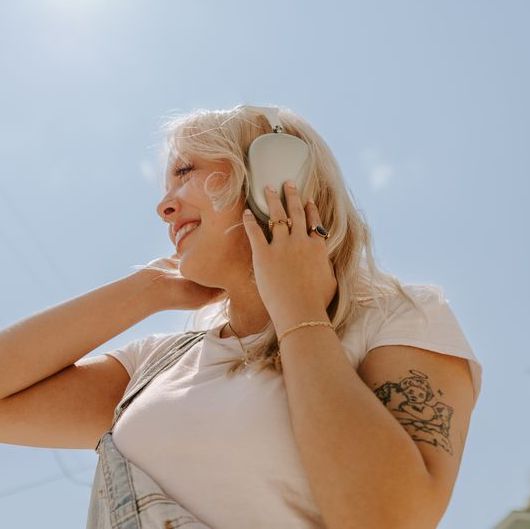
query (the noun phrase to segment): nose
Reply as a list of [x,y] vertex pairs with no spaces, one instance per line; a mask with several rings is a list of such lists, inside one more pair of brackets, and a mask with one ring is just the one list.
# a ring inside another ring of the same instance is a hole
[[159,203],[156,208],[157,213],[161,218],[165,222],[171,222],[171,217],[179,207],[176,199],[166,196]]

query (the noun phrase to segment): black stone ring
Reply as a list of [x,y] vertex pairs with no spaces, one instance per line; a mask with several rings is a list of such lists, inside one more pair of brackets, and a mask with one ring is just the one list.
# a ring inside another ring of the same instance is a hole
[[329,232],[321,225],[311,225],[311,226],[308,232],[308,235],[311,235],[312,232],[314,232],[321,237],[327,240],[329,236]]

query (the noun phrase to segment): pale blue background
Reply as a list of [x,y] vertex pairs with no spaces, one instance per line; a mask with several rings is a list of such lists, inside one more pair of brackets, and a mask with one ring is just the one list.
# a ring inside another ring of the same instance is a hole
[[[0,327],[6,325],[131,273],[133,265],[173,253],[165,226],[154,212],[160,194],[159,127],[167,113],[198,108],[228,108],[240,103],[285,105],[304,116],[328,141],[373,231],[376,257],[382,267],[406,281],[441,284],[467,337],[484,366],[483,391],[473,417],[460,474],[440,529],[490,529],[507,511],[524,506],[530,494],[529,362],[526,330],[529,325],[528,185],[530,114],[528,3],[524,1],[429,1],[323,2],[269,0],[265,2],[49,0],[32,1],[8,0],[0,5],[0,160]],[[0,526],[15,529],[31,527],[84,528],[96,452],[0,445]],[[150,317],[96,350],[98,354],[150,333],[180,330],[191,313],[168,311]]]

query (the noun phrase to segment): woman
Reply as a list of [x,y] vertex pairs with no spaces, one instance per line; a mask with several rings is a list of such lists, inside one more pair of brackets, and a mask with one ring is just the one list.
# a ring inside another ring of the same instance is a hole
[[[0,334],[0,361],[7,366],[0,382],[0,442],[70,448],[96,447],[100,456],[92,493],[88,524],[92,528],[139,519],[136,527],[163,526],[234,528],[435,528],[447,507],[459,469],[472,411],[480,390],[481,368],[440,289],[431,285],[405,285],[378,270],[372,255],[370,231],[353,202],[330,149],[307,122],[286,108],[276,108],[285,133],[301,138],[310,148],[309,176],[303,190],[288,186],[266,192],[270,224],[245,211],[249,196],[247,153],[253,140],[272,131],[265,109],[240,106],[224,111],[196,111],[168,123],[169,152],[165,194],[156,208],[177,251],[171,258],[155,260],[129,276],[21,322]],[[200,331],[151,335],[107,354],[79,360],[88,352],[150,314],[167,309],[197,310]],[[145,515],[153,505],[176,510]],[[23,413],[24,425],[11,420]]]

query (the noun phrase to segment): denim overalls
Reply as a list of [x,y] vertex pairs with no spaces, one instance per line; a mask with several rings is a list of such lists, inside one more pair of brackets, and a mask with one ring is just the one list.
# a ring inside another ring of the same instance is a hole
[[170,348],[155,355],[143,369],[136,372],[131,379],[130,386],[115,409],[111,428],[103,434],[95,448],[99,456],[92,488],[86,529],[173,529],[183,527],[187,529],[211,529],[175,501],[166,495],[153,479],[121,454],[112,440],[112,428],[125,409],[146,385],[159,374],[172,366],[194,345],[204,338],[206,331],[188,331],[178,337]]

